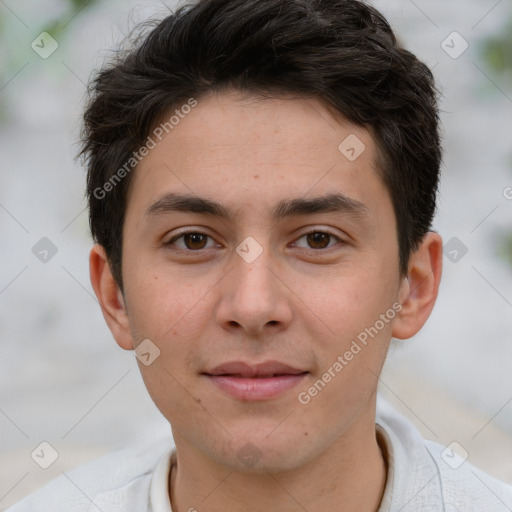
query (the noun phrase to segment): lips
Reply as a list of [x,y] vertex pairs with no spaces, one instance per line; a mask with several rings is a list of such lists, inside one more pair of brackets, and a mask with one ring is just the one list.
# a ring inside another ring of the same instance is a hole
[[298,375],[306,372],[304,371],[276,361],[271,361],[253,365],[239,361],[222,364],[205,373],[214,376],[226,375],[247,378],[266,378],[281,375]]
[[309,372],[275,361],[271,361],[258,364],[251,364],[240,361],[236,361],[222,364],[204,373],[208,380],[224,393],[241,401],[260,401],[274,398],[295,387]]

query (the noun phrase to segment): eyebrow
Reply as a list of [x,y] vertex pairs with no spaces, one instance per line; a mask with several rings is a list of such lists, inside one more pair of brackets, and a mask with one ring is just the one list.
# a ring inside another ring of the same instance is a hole
[[[329,213],[334,212],[347,214],[358,217],[365,217],[369,215],[369,210],[362,202],[341,194],[337,193],[311,198],[297,198],[280,201],[273,209],[272,216],[274,220],[280,220],[288,217],[322,213]],[[174,212],[183,212],[205,214],[229,220],[233,220],[236,216],[232,210],[213,200],[192,195],[184,195],[172,193],[167,193],[150,206],[145,212],[145,216],[154,216]]]

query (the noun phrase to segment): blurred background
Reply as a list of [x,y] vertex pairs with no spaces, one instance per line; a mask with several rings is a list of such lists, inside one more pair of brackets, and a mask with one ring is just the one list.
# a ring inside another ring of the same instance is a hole
[[[87,80],[138,20],[164,16],[177,5],[173,2],[118,0],[0,0],[0,512],[59,474],[100,455],[169,434],[169,427],[148,396],[132,353],[119,349],[108,330],[89,282],[88,255],[91,245],[86,208],[84,170],[75,160]],[[381,394],[415,423],[425,437],[447,445],[455,441],[467,452],[469,461],[512,485],[512,3],[508,0],[377,0],[372,3],[385,14],[406,47],[430,65],[440,87],[445,154],[436,227],[445,240],[444,272],[439,300],[425,328],[414,339],[394,343],[380,381]],[[44,441],[55,449],[55,462],[45,470],[35,461]]]

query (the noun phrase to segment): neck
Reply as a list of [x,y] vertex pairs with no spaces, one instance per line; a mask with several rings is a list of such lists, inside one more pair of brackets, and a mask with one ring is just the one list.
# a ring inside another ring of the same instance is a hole
[[279,473],[260,473],[240,472],[219,464],[197,451],[190,451],[188,446],[182,451],[176,435],[177,457],[177,466],[172,473],[170,485],[172,512],[190,512],[195,510],[203,512],[264,512],[277,509],[281,512],[317,512],[334,509],[339,512],[377,512],[384,492],[387,474],[386,461],[377,440],[373,413],[372,420],[363,431],[359,421],[351,427],[358,435],[345,434],[306,465]]

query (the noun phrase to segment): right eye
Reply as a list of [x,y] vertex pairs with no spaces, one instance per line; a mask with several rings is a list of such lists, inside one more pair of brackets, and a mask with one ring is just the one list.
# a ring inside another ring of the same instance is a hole
[[[196,252],[205,249],[212,247],[206,247],[207,239],[214,240],[210,236],[200,232],[194,231],[188,231],[182,233],[175,236],[165,243],[166,246],[176,246],[180,250],[188,252]],[[181,241],[181,244],[176,243],[177,241]]]

